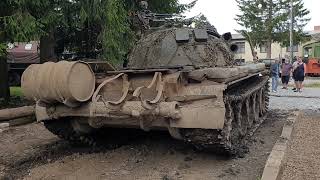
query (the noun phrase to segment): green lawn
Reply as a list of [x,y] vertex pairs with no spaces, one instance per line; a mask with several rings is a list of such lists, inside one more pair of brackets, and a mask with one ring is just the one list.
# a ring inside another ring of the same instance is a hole
[[320,83],[311,83],[313,84],[307,84],[303,86],[305,87],[316,88],[320,88]]
[[22,87],[10,87],[10,94],[11,96],[15,96],[22,97],[23,95],[21,88]]
[[[303,87],[314,88],[320,88],[320,83],[313,83],[309,84],[303,84]],[[293,84],[291,84],[287,86],[291,87],[294,87],[296,85]]]

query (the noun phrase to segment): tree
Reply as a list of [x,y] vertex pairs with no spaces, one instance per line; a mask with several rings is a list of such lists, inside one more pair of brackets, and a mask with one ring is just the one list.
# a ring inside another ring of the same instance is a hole
[[[258,44],[265,44],[267,48],[267,58],[271,58],[271,46],[272,42],[279,42],[282,46],[288,45],[289,35],[289,26],[290,0],[236,0],[236,1],[241,12],[235,19],[238,23],[240,25],[250,34],[251,40],[255,41]],[[303,32],[303,28],[307,23],[310,19],[306,17],[310,12],[304,8],[304,4],[302,0],[293,0],[294,6],[293,5],[294,25],[294,43],[296,44],[303,41],[306,36]]]

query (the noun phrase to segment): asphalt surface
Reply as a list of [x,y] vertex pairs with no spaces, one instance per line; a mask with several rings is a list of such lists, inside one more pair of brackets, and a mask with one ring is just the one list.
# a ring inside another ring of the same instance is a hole
[[[290,86],[288,90],[282,89],[282,88],[281,84],[280,84],[276,93],[270,93],[270,109],[294,110],[316,109],[320,109],[320,88],[311,88],[307,87],[303,88],[301,93],[299,92],[294,92]],[[316,83],[320,84],[320,79],[308,79],[305,81],[305,85],[316,84]]]

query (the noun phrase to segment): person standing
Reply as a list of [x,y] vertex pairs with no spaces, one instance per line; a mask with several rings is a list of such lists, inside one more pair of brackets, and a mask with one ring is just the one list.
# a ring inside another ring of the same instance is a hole
[[272,85],[272,92],[276,93],[277,92],[278,82],[279,75],[280,71],[279,61],[278,59],[274,61],[276,62],[271,65],[271,69]]
[[282,65],[281,72],[282,70],[281,79],[282,82],[283,86],[282,90],[283,89],[288,89],[288,85],[290,78],[290,74],[293,68],[294,67],[290,64],[288,59],[285,59],[285,61]]
[[296,88],[297,89],[293,91],[296,92],[302,92],[302,84],[304,80],[305,74],[305,65],[302,61],[302,58],[300,57],[298,57],[296,62],[293,65],[293,69]]

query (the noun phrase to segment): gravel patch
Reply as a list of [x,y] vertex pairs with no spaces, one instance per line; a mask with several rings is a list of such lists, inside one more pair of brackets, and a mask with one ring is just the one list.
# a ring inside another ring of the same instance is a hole
[[320,127],[320,114],[309,116],[305,116],[297,120],[294,127],[294,132],[293,137],[290,143],[289,149],[287,155],[287,161],[284,167],[283,175],[282,176],[282,180],[294,179],[301,180],[299,179],[308,180],[320,179],[320,159],[319,155],[320,151],[320,135],[319,131]]

